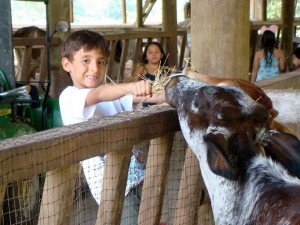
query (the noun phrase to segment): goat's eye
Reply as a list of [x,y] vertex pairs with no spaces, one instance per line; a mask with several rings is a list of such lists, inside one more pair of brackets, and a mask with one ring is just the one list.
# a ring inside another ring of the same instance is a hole
[[194,101],[194,107],[198,108],[199,106],[199,102],[198,101]]
[[218,120],[223,120],[225,118],[221,115],[223,114],[218,113],[217,112],[216,117]]

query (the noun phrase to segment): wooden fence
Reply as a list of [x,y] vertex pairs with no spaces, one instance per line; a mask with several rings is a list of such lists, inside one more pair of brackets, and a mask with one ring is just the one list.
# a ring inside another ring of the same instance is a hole
[[[102,34],[108,42],[110,50],[110,54],[106,71],[107,75],[115,82],[123,82],[126,76],[131,76],[138,63],[143,51],[143,46],[147,43],[153,40],[158,41],[164,48],[166,51],[166,44],[170,36],[168,32],[164,32],[157,28],[140,30],[124,29],[110,30],[92,29],[89,30],[93,30]],[[30,81],[29,72],[31,60],[31,53],[34,48],[38,48],[41,49],[42,56],[39,71],[40,76],[38,81],[44,82],[47,78],[46,76],[47,72],[46,51],[45,52],[46,42],[46,38],[14,38],[13,44],[15,49],[23,49],[22,60],[20,60],[21,68],[21,75],[19,80],[27,82]],[[184,64],[184,56],[186,47],[187,31],[181,28],[178,32],[178,67],[181,68]],[[51,48],[59,48],[62,43],[58,38],[54,37],[51,42]],[[61,65],[50,65],[56,69]],[[71,31],[77,30],[75,28]],[[129,65],[125,64],[129,62]]]
[[[170,160],[174,147],[174,135],[180,131],[176,110],[168,106],[157,106],[158,108],[139,111],[122,113],[105,119],[91,120],[87,122],[40,132],[6,140],[0,142],[0,168],[1,202],[3,207],[5,189],[9,183],[32,177],[38,174],[47,173],[46,177],[37,224],[72,224],[72,216],[75,184],[80,170],[80,161],[106,153],[107,161],[104,169],[110,171],[104,175],[104,182],[111,188],[103,189],[101,196],[101,203],[99,207],[95,224],[120,224],[120,218],[124,197],[124,193],[129,162],[129,157],[133,145],[152,138],[147,161],[143,191],[138,220],[140,224],[159,224],[162,218],[163,204],[166,199],[167,185],[167,177],[172,166],[177,166],[183,161],[181,171],[183,171],[178,181],[178,187],[175,192],[177,202],[167,210],[174,210],[174,216],[171,223],[164,221],[168,224],[196,224],[198,220],[196,216],[199,209],[201,190],[198,162],[190,151],[186,151],[189,159],[185,161],[186,144],[181,145],[180,149],[182,158],[170,166]],[[113,162],[113,166],[108,162]]]

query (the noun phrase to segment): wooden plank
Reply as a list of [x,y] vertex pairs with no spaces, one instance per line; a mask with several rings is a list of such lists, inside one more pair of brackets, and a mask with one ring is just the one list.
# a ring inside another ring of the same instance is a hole
[[117,42],[116,40],[111,40],[109,45],[110,55],[108,59],[108,61],[106,69],[106,74],[108,75],[110,79],[109,80],[108,78],[107,82],[111,82],[110,81],[111,78],[113,80],[115,80],[117,76],[115,75],[117,74],[112,74],[112,69],[114,62],[115,54],[116,50],[116,46]]
[[143,188],[141,203],[139,211],[138,224],[140,225],[159,224],[161,214],[166,182],[170,159],[172,150],[172,146],[174,138],[174,133],[171,133],[159,138],[151,140],[151,142],[147,161],[145,178]]
[[293,65],[292,57],[287,57],[292,54],[293,50],[293,38],[295,35],[294,27],[293,26],[295,13],[294,10],[295,0],[286,1],[282,0],[281,2],[282,8],[282,20],[284,25],[287,25],[282,28],[282,45],[281,47],[286,56],[286,64],[290,69]]
[[[1,2],[0,13],[0,35],[1,33],[0,42],[0,68],[5,74],[7,78],[10,88],[14,88],[15,86],[15,77],[13,53],[12,42],[12,29],[11,8],[11,1],[9,0],[2,0]],[[2,89],[3,84],[2,80],[0,80],[0,91],[4,91]]]
[[135,52],[132,60],[132,75],[135,69],[136,69],[139,62],[140,57],[142,53],[142,43],[144,41],[140,38],[138,38],[136,42]]
[[[30,38],[15,38],[17,37],[13,38],[13,46],[15,47],[32,46],[38,46],[43,47],[41,46],[46,46],[46,39],[44,37]],[[50,44],[53,46],[59,46],[62,42],[62,40],[61,39],[57,37],[53,37]]]
[[64,168],[91,157],[116,151],[141,142],[149,138],[157,138],[169,132],[179,131],[178,117],[175,109],[168,106],[157,106],[157,108],[153,107],[148,110],[140,110],[133,112],[129,112],[119,113],[118,115],[103,119],[92,119],[86,122],[43,131],[36,133],[8,139],[0,141],[0,185],[28,177],[31,177],[37,174],[55,169]]
[[41,59],[41,63],[39,73],[39,77],[38,81],[39,81],[43,82],[47,80],[47,60],[46,51],[45,47],[42,51]]
[[162,11],[163,19],[163,31],[165,31],[169,33],[169,37],[166,43],[167,46],[166,51],[169,54],[168,59],[168,65],[171,66],[178,66],[177,47],[177,19],[176,14],[177,16],[176,0],[162,0],[162,7],[163,13]]
[[47,172],[43,193],[40,212],[39,217],[38,225],[56,225],[71,224],[71,219],[73,206],[73,202],[76,178],[79,176],[80,168],[80,164],[74,164],[74,165],[63,169],[59,169]]
[[187,34],[186,32],[183,36],[182,34],[182,41],[181,43],[179,56],[178,67],[181,68],[183,67],[184,57],[185,50],[187,43]]
[[127,58],[128,52],[130,41],[131,40],[127,39],[123,41],[122,51],[120,61],[120,63],[117,76],[117,83],[119,83],[119,82],[124,80],[124,75],[125,65]]
[[300,71],[292,71],[294,72],[284,73],[283,73],[279,76],[273,78],[261,80],[262,81],[255,82],[256,85],[264,89],[300,89]]
[[174,220],[174,225],[187,224],[191,224],[191,225],[196,223],[196,218],[198,207],[200,204],[201,187],[200,176],[201,176],[200,171],[199,162],[194,153],[193,153],[189,147],[186,152],[185,160],[181,178],[179,191],[178,198],[176,205],[176,210]]
[[[5,197],[5,193],[7,185],[8,184],[3,184],[1,185],[0,186],[0,208],[3,209],[4,201]],[[0,210],[0,221],[3,221],[3,215],[4,217],[3,213],[3,210]]]
[[32,52],[32,48],[30,47],[25,47],[25,49],[24,53],[22,57],[22,63],[21,61],[22,65],[21,76],[20,75],[19,81],[21,81],[28,82],[30,79],[29,74],[31,58]]
[[101,201],[97,216],[96,225],[108,224],[115,225],[119,225],[121,221],[122,212],[124,200],[126,184],[130,160],[132,154],[131,147],[118,152],[113,152],[106,155],[106,161],[103,180],[104,180],[103,185],[101,197]]
[[103,34],[103,35],[107,41],[125,39],[146,39],[151,37],[152,38],[169,37],[171,33],[159,31],[134,31],[136,32],[132,32],[109,34]]

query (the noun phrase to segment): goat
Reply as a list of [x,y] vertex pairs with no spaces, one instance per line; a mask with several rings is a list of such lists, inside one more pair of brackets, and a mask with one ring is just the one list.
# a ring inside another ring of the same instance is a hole
[[[266,107],[255,101],[239,87],[231,86],[216,86],[194,80],[184,76],[174,76],[165,89],[167,102],[177,109],[181,129],[185,139],[199,161],[202,176],[210,196],[215,223],[219,225],[254,224],[259,225],[292,224],[300,224],[300,213],[299,209],[300,203],[300,142],[294,135],[271,129],[269,125],[270,112]],[[258,153],[256,145],[262,145],[266,150],[266,156]]]
[[191,70],[187,70],[186,73],[187,77],[209,84],[213,85],[222,86],[234,86],[239,87],[245,91],[250,97],[259,103],[265,106],[266,109],[270,111],[269,123],[272,128],[275,129],[286,132],[290,133],[297,136],[297,135],[294,131],[282,124],[275,120],[278,114],[278,111],[274,109],[273,104],[273,103],[267,94],[259,87],[252,83],[242,79],[232,78],[224,78],[216,77],[205,74],[201,74],[197,72]]

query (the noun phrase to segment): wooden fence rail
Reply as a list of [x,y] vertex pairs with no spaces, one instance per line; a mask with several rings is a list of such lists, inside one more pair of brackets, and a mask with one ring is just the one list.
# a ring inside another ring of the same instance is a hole
[[[0,178],[1,202],[4,201],[4,191],[8,183],[28,178],[38,174],[47,172],[40,209],[38,224],[71,224],[72,204],[76,179],[80,170],[80,161],[102,154],[107,156],[105,168],[108,172],[104,176],[104,186],[111,187],[107,189],[103,188],[100,200],[106,204],[100,204],[96,224],[120,224],[121,215],[127,174],[132,146],[143,141],[152,139],[147,161],[139,219],[139,224],[159,224],[162,208],[170,159],[175,132],[180,131],[176,110],[168,106],[158,106],[158,108],[139,111],[122,113],[105,119],[93,119],[87,122],[44,131],[33,134],[5,140],[0,142]],[[195,197],[193,203],[187,206],[184,197],[176,205],[186,207],[178,210],[176,215],[188,215],[196,210],[199,202]],[[187,191],[199,197],[199,186],[193,184]],[[177,217],[177,224],[182,224],[182,219],[186,219],[185,224],[194,224],[189,217]],[[184,182],[193,183],[189,179],[185,178]],[[181,196],[185,196],[185,190],[181,190]],[[112,162],[114,166],[113,171],[111,166]],[[176,224],[176,217],[173,222]],[[182,151],[187,150],[183,147]]]
[[[154,27],[153,29],[145,29],[141,31],[138,31],[130,29],[120,29],[112,31],[106,31],[95,29],[90,29],[103,34],[109,45],[110,51],[106,73],[115,82],[123,82],[126,76],[131,76],[137,65],[142,54],[143,46],[147,43],[153,40],[157,41],[162,44],[162,45],[167,53],[166,44],[170,36],[170,34]],[[20,75],[17,80],[29,82],[30,80],[29,71],[30,67],[30,63],[32,63],[31,55],[32,49],[37,48],[41,49],[41,62],[38,73],[40,74],[39,81],[45,81],[47,72],[46,52],[45,50],[46,42],[45,38],[19,38],[14,38],[13,43],[15,49],[24,49],[23,54],[22,52],[21,67]],[[178,31],[178,47],[179,51],[178,58],[178,67],[181,68],[184,63],[184,57],[186,46],[186,30],[182,29]],[[51,42],[51,47],[58,48],[62,43],[58,37],[54,37]],[[126,69],[126,64],[130,60],[130,64]],[[51,65],[56,68],[61,65]]]

